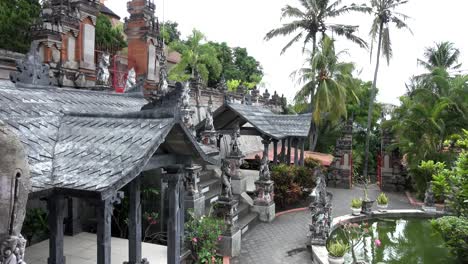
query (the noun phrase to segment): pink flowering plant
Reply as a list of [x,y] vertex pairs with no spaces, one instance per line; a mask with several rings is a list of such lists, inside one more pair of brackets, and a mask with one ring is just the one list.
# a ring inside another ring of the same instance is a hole
[[[346,223],[342,224],[343,237],[348,244],[350,248],[353,259],[353,263],[357,263],[357,259],[355,249],[365,242],[365,237],[370,235],[372,231],[373,226],[366,222],[361,223]],[[381,247],[381,242],[378,238],[373,242],[377,247]]]
[[186,224],[186,238],[192,253],[192,258],[195,264],[222,264],[222,258],[217,255],[218,244],[221,239],[221,236],[225,228],[224,220],[210,216],[204,216],[197,219],[193,214],[193,212],[189,211],[190,219]]

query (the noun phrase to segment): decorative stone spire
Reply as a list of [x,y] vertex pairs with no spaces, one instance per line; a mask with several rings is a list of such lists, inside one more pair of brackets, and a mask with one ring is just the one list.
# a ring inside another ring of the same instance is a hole
[[310,233],[310,241],[312,245],[325,245],[328,238],[331,224],[332,220],[332,205],[331,203],[332,195],[326,191],[326,179],[324,174],[319,169],[315,169],[314,174],[316,178],[316,186],[310,196],[311,196],[313,200],[309,207],[311,211],[312,215],[312,219],[311,223],[309,227]]
[[227,84],[224,76],[222,76],[220,81],[217,85],[217,89],[223,92],[227,92],[228,90]]
[[195,111],[191,110],[190,103],[190,83],[186,81],[183,87],[181,98],[180,110],[182,115],[182,120],[186,127],[190,129],[191,131],[193,128],[192,117],[194,112]]
[[268,90],[267,88],[263,94],[263,98],[267,103],[270,97],[270,92],[269,94]]
[[215,128],[213,122],[213,103],[211,95],[210,95],[207,108],[205,123],[205,131],[202,132],[202,143],[206,145],[211,145],[216,146],[218,133],[215,130]]
[[281,104],[281,100],[279,96],[276,91],[275,91],[273,95],[271,100],[272,104],[276,105],[280,105]]

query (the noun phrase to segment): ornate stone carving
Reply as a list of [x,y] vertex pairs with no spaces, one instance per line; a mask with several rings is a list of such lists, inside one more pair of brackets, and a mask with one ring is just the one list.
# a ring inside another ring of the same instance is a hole
[[205,131],[202,132],[202,140],[203,144],[208,145],[216,145],[218,133],[215,130],[215,128],[213,122],[213,104],[212,97],[210,96],[207,109],[205,123]]
[[240,144],[239,140],[240,134],[240,130],[239,123],[236,123],[234,126],[233,131],[231,135],[230,149],[229,156],[243,157],[243,154],[239,146]]
[[136,73],[134,68],[131,68],[128,73],[126,82],[124,90],[124,92],[127,92],[133,90],[133,89],[136,85]]
[[224,77],[225,76],[222,76],[220,81],[217,86],[217,89],[221,91],[226,92],[228,89],[226,81]]
[[223,159],[222,162],[221,170],[222,174],[221,176],[222,182],[222,186],[221,199],[224,200],[232,200],[233,195],[232,190],[231,180],[233,176],[231,173],[231,165],[228,160]]
[[431,180],[428,184],[425,194],[424,202],[424,206],[427,207],[434,207],[435,205],[435,198],[433,190],[433,184]]
[[271,180],[271,176],[269,168],[269,161],[267,156],[263,156],[263,159],[262,157],[259,173],[259,177],[261,181],[269,181]]
[[190,103],[190,83],[188,82],[187,81],[184,85],[181,97],[181,103],[180,110],[182,114],[182,120],[183,122],[187,128],[192,129],[193,127],[192,120],[192,116],[194,112],[195,111],[191,110]]
[[97,84],[105,86],[109,86],[110,72],[109,73],[110,59],[110,55],[107,53],[102,53],[99,59],[97,73]]
[[24,259],[26,241],[20,234],[26,211],[26,205],[30,188],[30,174],[27,159],[22,144],[17,136],[7,128],[5,124],[0,121],[0,148],[3,152],[0,156],[0,247],[0,264],[25,264]]
[[325,245],[329,235],[332,218],[331,212],[332,208],[331,202],[332,200],[332,194],[326,191],[326,181],[325,176],[319,169],[315,169],[314,174],[316,178],[316,186],[311,195],[313,200],[309,207],[311,211],[312,215],[312,221],[309,227],[310,233],[310,240],[312,245]]
[[12,82],[26,84],[36,86],[38,85],[43,86],[48,86],[52,84],[49,77],[49,65],[43,64],[39,52],[38,45],[38,41],[32,41],[30,49],[26,56],[24,60],[18,60],[16,63],[17,72],[11,73],[10,78]]
[[86,82],[86,77],[84,73],[78,72],[75,77],[75,81],[74,82],[75,86],[80,87],[86,87],[87,81]]
[[198,182],[200,178],[201,166],[196,165],[186,168],[185,167],[186,172],[184,184],[188,195],[192,197],[198,197],[200,193],[199,190],[198,186]]

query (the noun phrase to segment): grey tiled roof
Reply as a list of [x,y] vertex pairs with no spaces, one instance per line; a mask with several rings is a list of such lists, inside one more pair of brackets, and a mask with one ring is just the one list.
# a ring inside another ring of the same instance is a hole
[[[53,88],[48,89],[18,88],[0,85],[0,117],[20,138],[25,147],[30,163],[33,192],[44,191],[54,188],[96,192],[104,192],[108,189],[120,188],[142,171],[145,165],[177,123],[172,116],[153,114],[139,111],[146,102],[143,98],[138,98],[102,92]],[[197,144],[193,149],[203,152]],[[191,144],[197,143],[190,137]]]
[[232,110],[262,133],[273,138],[278,139],[289,137],[307,137],[309,131],[311,114],[299,115],[283,115],[275,114],[268,109],[262,106],[246,105],[244,104],[228,103],[224,106]]

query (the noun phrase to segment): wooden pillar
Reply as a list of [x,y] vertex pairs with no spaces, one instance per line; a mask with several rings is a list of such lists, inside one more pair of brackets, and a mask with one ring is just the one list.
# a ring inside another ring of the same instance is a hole
[[300,141],[301,152],[300,153],[300,165],[303,166],[304,166],[304,156],[305,144],[305,140],[302,138]]
[[141,206],[141,175],[131,181],[129,185],[129,201],[128,230],[129,238],[128,236],[129,246],[129,259],[128,264],[141,264],[142,258],[142,225],[141,221],[142,217]]
[[278,140],[274,140],[273,143],[274,150],[273,154],[273,158],[274,164],[278,164],[278,155],[277,151],[278,145]]
[[96,208],[97,222],[97,264],[111,264],[111,219],[113,207],[112,202],[110,197],[109,199],[105,200],[99,202]]
[[262,140],[262,142],[264,146],[263,156],[262,158],[266,157],[267,159],[268,160],[269,160],[269,156],[268,158],[269,152],[269,146],[271,142],[271,139],[266,137],[263,137]]
[[287,141],[288,139],[288,143],[287,158],[287,165],[289,166],[291,163],[291,142],[292,138],[288,138]]
[[299,141],[297,138],[294,138],[294,148],[295,146],[294,153],[294,164],[296,167],[299,163],[298,161],[299,159],[298,149],[299,143],[298,145]]
[[286,153],[285,154],[286,149],[285,145],[286,143],[286,139],[283,138],[281,141],[281,163],[285,163]]
[[181,204],[184,202],[180,198],[181,183],[184,176],[182,172],[177,172],[164,175],[164,176],[168,183],[168,189],[167,189],[169,200],[169,213],[167,225],[168,238],[167,245],[167,264],[180,264],[181,248],[181,236],[184,232],[184,226],[180,223],[182,214],[181,209]]
[[68,235],[73,236],[81,232],[82,231],[81,224],[81,218],[79,208],[79,198],[73,197],[68,197],[67,202],[68,206],[67,207],[68,215],[66,219],[65,232]]
[[63,196],[52,196],[47,200],[47,204],[49,213],[48,219],[49,231],[50,236],[49,239],[49,253],[48,264],[65,264],[64,249],[64,220],[66,208],[66,202]]

